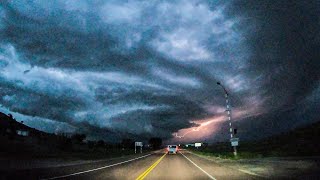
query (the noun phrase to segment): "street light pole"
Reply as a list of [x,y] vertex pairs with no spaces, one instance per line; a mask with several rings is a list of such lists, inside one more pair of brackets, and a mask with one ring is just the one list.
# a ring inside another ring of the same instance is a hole
[[[229,127],[230,133],[230,137],[231,139],[234,138],[234,134],[232,126],[231,115],[231,109],[229,99],[229,95],[227,91],[223,85],[219,82],[217,82],[217,85],[221,86],[223,89],[225,94],[226,106],[226,110],[228,117]],[[236,146],[233,146],[234,152],[233,151],[235,157],[236,155],[237,157],[237,150]]]

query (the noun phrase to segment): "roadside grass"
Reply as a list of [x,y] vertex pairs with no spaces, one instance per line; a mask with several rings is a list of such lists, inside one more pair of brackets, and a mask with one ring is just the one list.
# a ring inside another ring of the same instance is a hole
[[106,150],[102,150],[96,149],[98,150],[91,150],[79,152],[58,152],[50,154],[40,153],[30,154],[30,157],[33,158],[39,158],[37,159],[46,158],[60,158],[70,160],[80,160],[78,159],[85,160],[92,160],[105,159],[117,157],[120,157],[134,154],[134,150],[129,149],[127,150],[112,149]]
[[243,159],[265,158],[270,157],[283,157],[306,156],[319,156],[319,151],[316,151],[319,149],[315,149],[311,146],[300,146],[293,143],[287,144],[282,144],[284,145],[279,144],[278,146],[270,146],[262,144],[254,147],[251,143],[243,143],[243,145],[238,147],[237,157],[234,156],[233,151],[231,148],[220,148],[220,149],[215,146],[212,146],[199,149],[191,148],[187,149],[195,153],[201,155],[215,157],[225,159],[230,159],[234,160]]
[[194,153],[205,156],[214,157],[224,159],[236,160],[243,159],[265,158],[270,157],[275,157],[310,156],[316,156],[320,153],[315,149],[311,147],[305,146],[297,146],[295,143],[285,144],[272,145],[272,143],[268,144],[261,144],[246,142],[248,143],[242,143],[238,148],[237,156],[235,157],[233,153],[233,149],[228,146],[228,144],[224,145],[220,145],[205,147],[197,149],[193,148],[187,148]]
[[[93,150],[78,152],[80,151],[68,152],[63,151],[47,152],[29,152],[31,151],[25,152],[18,152],[18,154],[7,152],[0,152],[0,156],[3,157],[9,157],[12,159],[54,159],[59,158],[57,159],[72,160],[93,160],[106,159],[120,157],[131,155],[135,155],[134,150],[130,149],[125,150],[117,149],[101,150],[97,149],[99,150]],[[143,152],[145,153],[150,152],[150,150],[146,151]]]
[[[53,159],[76,160],[91,160],[106,159],[125,156],[130,155],[136,154],[133,148],[125,148],[119,147],[115,145],[113,147],[109,146],[99,147],[93,147],[89,148],[87,144],[84,143],[80,144],[72,144],[67,148],[62,148],[54,143],[50,143],[46,144],[45,143],[29,142],[26,140],[23,141],[19,140],[10,140],[4,137],[0,137],[0,157],[3,157],[13,159]],[[143,152],[145,153],[152,151],[149,149],[144,149]]]
[[192,150],[190,151],[196,154],[204,156],[213,157],[224,159],[236,160],[241,159],[247,159],[260,158],[264,157],[263,154],[248,152],[238,152],[237,156],[235,157],[233,153],[234,152],[209,152],[196,150]]

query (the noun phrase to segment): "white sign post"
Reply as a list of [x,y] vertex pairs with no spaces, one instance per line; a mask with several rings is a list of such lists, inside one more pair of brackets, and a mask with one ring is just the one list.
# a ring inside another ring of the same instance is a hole
[[140,153],[142,153],[142,149],[143,143],[141,142],[135,142],[135,154],[137,150],[136,149],[137,146],[140,146]]
[[232,138],[230,139],[231,145],[232,146],[234,147],[239,145],[239,138]]
[[195,143],[195,146],[198,150],[198,147],[201,147],[202,143]]

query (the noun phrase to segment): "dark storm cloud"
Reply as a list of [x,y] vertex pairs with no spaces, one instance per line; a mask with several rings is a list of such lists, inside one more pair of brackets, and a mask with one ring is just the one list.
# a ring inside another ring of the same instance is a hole
[[[247,43],[250,47],[251,55],[248,60],[247,75],[253,78],[258,76],[260,84],[255,93],[259,94],[266,99],[263,104],[266,113],[261,115],[248,118],[242,123],[238,124],[239,128],[243,130],[243,138],[262,137],[291,129],[300,125],[306,124],[320,120],[316,112],[319,107],[319,96],[314,92],[319,92],[320,68],[318,48],[320,44],[320,20],[319,16],[320,10],[320,6],[319,1],[310,1],[306,2],[300,1],[269,1],[265,2],[251,1],[235,1],[229,12],[232,16],[236,16],[242,18],[240,25],[242,29],[246,29],[245,34]],[[256,132],[254,129],[260,129]],[[312,99],[313,103],[309,101]]]
[[311,1],[307,2],[299,1],[288,2],[284,1],[269,1],[264,3],[253,1],[239,2],[234,4],[233,12],[241,12],[235,16],[241,16],[246,20],[242,20],[244,25],[248,25],[249,29],[246,35],[250,44],[252,55],[249,61],[249,72],[253,75],[263,75],[262,81],[263,83],[261,90],[264,89],[266,95],[272,95],[277,104],[284,100],[289,104],[296,103],[303,99],[318,87],[320,74],[318,70],[320,66],[318,49],[320,40],[319,27],[320,20],[319,16],[320,10],[320,5],[318,1]]
[[[312,93],[319,85],[319,67],[317,49],[319,42],[319,4],[313,3],[278,2],[220,1],[211,2],[197,1],[69,1],[2,1],[0,8],[0,89],[2,109],[8,112],[14,112],[33,126],[48,131],[79,131],[87,133],[90,137],[113,140],[124,137],[145,138],[156,135],[165,138],[170,138],[173,133],[185,128],[196,126],[193,122],[216,114],[224,106],[223,91],[215,85],[217,80],[221,81],[230,92],[234,108],[246,115],[237,119],[248,117],[246,121],[239,121],[239,127],[251,122],[252,129],[268,122],[270,118],[280,122],[283,118],[274,118],[278,112],[284,112],[288,109],[296,109],[287,119],[296,115],[300,106],[307,106]],[[257,114],[263,115],[265,120],[256,121]],[[312,108],[307,112],[313,112]]]

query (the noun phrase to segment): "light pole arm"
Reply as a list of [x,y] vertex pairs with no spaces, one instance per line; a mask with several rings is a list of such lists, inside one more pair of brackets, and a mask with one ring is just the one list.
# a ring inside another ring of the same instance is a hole
[[219,82],[217,82],[217,86],[218,85],[222,87],[226,95],[230,95],[229,94],[224,86]]

